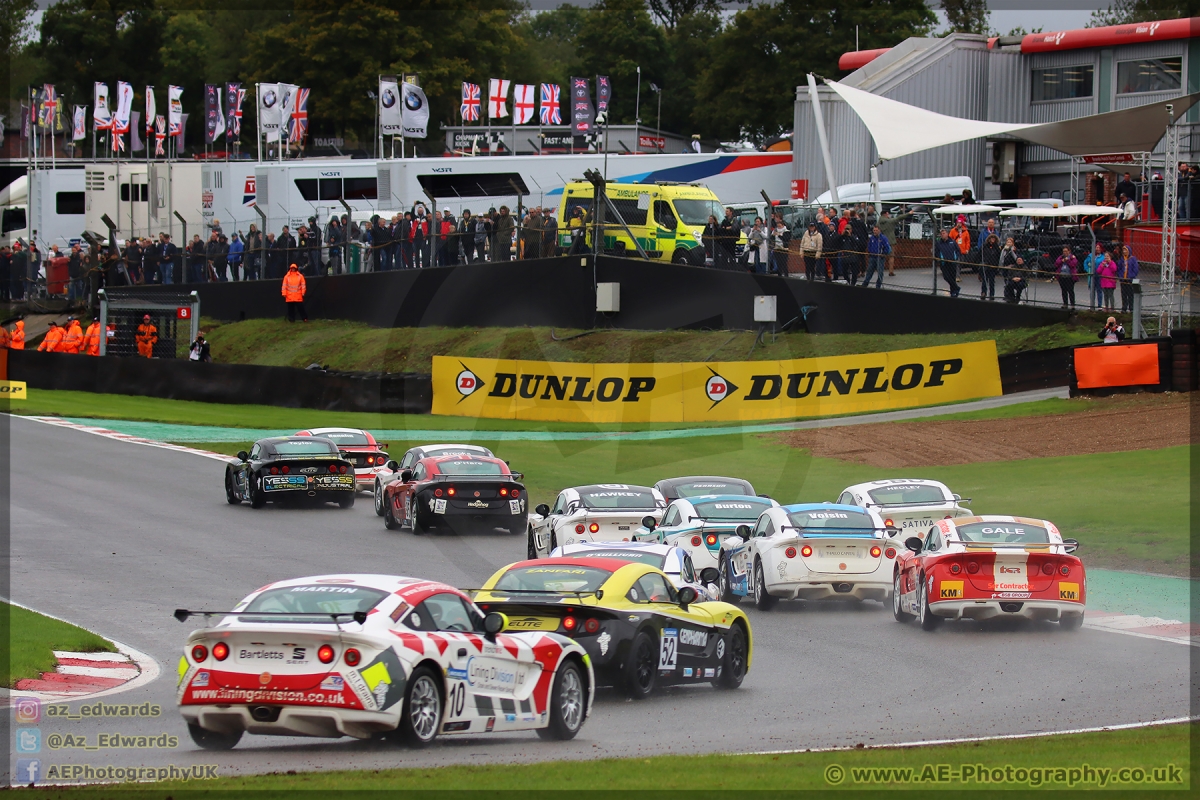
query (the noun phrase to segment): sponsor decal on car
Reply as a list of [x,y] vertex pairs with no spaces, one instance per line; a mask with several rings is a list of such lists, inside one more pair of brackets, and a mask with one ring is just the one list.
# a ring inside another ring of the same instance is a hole
[[679,628],[663,628],[660,650],[660,659],[658,667],[660,671],[672,671],[676,668],[678,655],[679,635]]
[[682,677],[687,678],[692,677],[693,673],[693,668],[685,667],[682,671]]
[[1079,601],[1079,587],[1078,583],[1059,582],[1059,600],[1075,601]]
[[681,629],[679,633],[679,640],[681,645],[701,647],[706,647],[708,640],[708,633],[704,631],[700,631],[692,629]]
[[1025,561],[1021,561],[996,559],[993,569],[993,579],[991,590],[995,592],[1006,591],[1029,591],[1028,578]]
[[447,507],[447,501],[444,499],[435,499],[431,501],[431,510],[437,514],[444,514]]
[[206,671],[199,671],[191,683],[191,687],[197,687],[201,688],[209,686],[209,680],[210,674]]
[[513,695],[530,678],[529,666],[489,658],[472,656],[468,659],[466,667],[468,683],[477,690],[487,692],[500,692]]
[[263,487],[264,491],[294,490],[307,488],[308,478],[302,475],[289,475],[285,476],[263,476]]
[[716,671],[714,668],[704,668],[704,678],[710,678],[715,677]]
[[506,629],[527,631],[532,630],[556,630],[560,624],[558,618],[548,617],[523,617],[510,619]]
[[597,637],[596,641],[602,655],[606,655],[612,638],[610,634],[606,631],[604,631]]
[[341,692],[345,689],[345,681],[343,677],[339,675],[330,675],[322,680],[320,686],[321,690]]
[[489,502],[482,500],[475,500],[467,503],[467,507],[474,508],[487,509],[489,506]]
[[[380,653],[369,665],[357,671],[375,705],[382,711],[403,700],[406,686],[406,677],[404,669],[394,651],[389,648]],[[355,688],[352,681],[351,686]]]
[[510,514],[516,515],[521,513],[521,508],[522,500],[515,499],[509,500]]
[[964,581],[948,581],[942,580],[939,585],[939,599],[945,600],[948,599],[960,599],[964,598]]
[[1011,600],[1018,600],[1027,599],[1031,596],[1031,592],[996,592],[992,594],[992,599]]
[[465,669],[451,667],[447,671],[448,678],[459,680],[468,680],[468,674]]

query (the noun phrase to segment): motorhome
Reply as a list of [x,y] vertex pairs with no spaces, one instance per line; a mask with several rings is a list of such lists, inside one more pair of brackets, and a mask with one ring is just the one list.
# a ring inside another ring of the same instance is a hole
[[0,191],[0,214],[2,218],[2,244],[9,247],[18,240],[28,242],[35,239],[43,252],[48,252],[51,245],[57,244],[62,251],[80,239],[85,228],[85,193],[83,164],[73,164],[50,169],[39,169],[18,178]]

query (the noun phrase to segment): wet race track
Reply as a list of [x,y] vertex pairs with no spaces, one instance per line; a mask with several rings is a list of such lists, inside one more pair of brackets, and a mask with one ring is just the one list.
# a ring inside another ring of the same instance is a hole
[[111,702],[159,704],[161,716],[135,719],[41,721],[42,734],[83,734],[91,741],[100,733],[178,736],[178,747],[135,751],[42,750],[46,764],[181,765],[217,763],[221,773],[366,768],[628,756],[661,753],[743,752],[877,744],[1074,729],[1187,716],[1190,648],[1179,644],[1087,629],[1067,634],[1051,623],[1021,625],[948,623],[932,634],[894,621],[889,608],[878,605],[781,603],[767,613],[746,606],[755,637],[752,668],[739,691],[692,687],[661,691],[647,701],[633,702],[611,690],[598,690],[594,711],[573,742],[542,741],[531,733],[444,739],[421,752],[386,743],[245,736],[233,752],[211,753],[195,748],[174,705],[176,668],[184,639],[197,622],[181,624],[171,616],[176,607],[223,609],[264,584],[284,578],[335,572],[375,572],[431,578],[465,588],[476,587],[498,567],[525,557],[525,539],[500,535],[438,536],[386,531],[366,494],[350,510],[229,507],[223,496],[221,463],[201,456],[115,441],[90,434],[14,418],[11,423],[11,568],[13,601],[89,628],[152,657],[162,669],[158,679],[108,698]]

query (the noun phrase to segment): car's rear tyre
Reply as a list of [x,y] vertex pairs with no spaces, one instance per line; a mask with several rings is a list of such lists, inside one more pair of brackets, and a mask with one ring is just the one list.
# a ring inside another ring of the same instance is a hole
[[249,486],[250,504],[252,508],[257,509],[261,508],[266,504],[266,499],[261,489],[256,488],[256,480],[252,477],[249,481]]
[[573,739],[582,727],[585,718],[587,697],[586,683],[577,660],[566,660],[558,671],[549,700],[549,726],[537,730],[538,736],[545,739],[568,740]]
[[768,593],[761,561],[756,559],[754,569],[754,598],[755,606],[761,610],[768,610],[775,606],[777,599]]
[[726,649],[720,677],[712,683],[715,687],[728,689],[735,689],[739,688],[747,672],[748,650],[748,645],[746,633],[739,622],[735,622],[732,626],[729,634],[726,638]]
[[918,603],[919,619],[922,630],[931,631],[942,625],[943,618],[937,616],[932,613],[929,605],[927,583],[926,579],[922,576],[919,587]]
[[633,699],[645,699],[653,693],[656,684],[658,660],[659,653],[654,640],[648,631],[642,629],[633,639],[623,671],[623,682],[626,693]]
[[682,249],[678,249],[674,251],[672,258],[672,263],[677,264],[689,264],[690,260],[688,256],[688,251]]
[[534,560],[540,557],[539,556],[536,546],[535,534],[532,526],[529,525],[527,539],[527,560]]
[[892,598],[892,608],[894,617],[897,622],[904,623],[908,623],[913,619],[913,615],[903,611],[902,604],[901,583],[899,570],[894,575]]
[[241,739],[243,732],[239,731],[235,733],[220,733],[206,730],[195,724],[188,722],[188,730],[194,743],[203,749],[215,751],[224,751],[232,749]]
[[427,532],[427,527],[421,524],[418,513],[418,510],[414,499],[410,496],[406,502],[406,519],[413,534],[417,535],[421,535]]
[[225,479],[225,486],[227,501],[230,505],[237,505],[241,503],[241,498],[234,489],[234,482],[232,472],[227,469]]
[[385,508],[385,497],[382,485],[377,479],[374,485],[374,502],[375,512],[377,516],[383,516]]
[[441,681],[430,668],[423,666],[414,670],[407,686],[398,730],[403,740],[412,747],[425,747],[432,743],[440,730],[442,710],[443,710]]
[[1078,630],[1082,627],[1084,620],[1084,614],[1079,614],[1070,616],[1064,615],[1060,616],[1059,625],[1062,630],[1067,631],[1074,631]]
[[742,598],[733,592],[731,574],[732,568],[730,560],[727,555],[723,555],[718,569],[719,575],[718,581],[720,597],[721,601],[736,605],[740,603]]
[[399,523],[396,519],[393,512],[391,500],[385,500],[384,506],[383,517],[385,528],[389,530],[393,530],[399,527]]
[[345,509],[349,509],[354,506],[356,498],[356,492],[348,492],[337,501],[340,508]]

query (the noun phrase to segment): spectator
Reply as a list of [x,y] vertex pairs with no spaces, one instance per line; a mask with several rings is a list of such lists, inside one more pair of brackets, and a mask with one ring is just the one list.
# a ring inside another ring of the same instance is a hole
[[864,280],[864,286],[869,287],[872,276],[876,275],[876,288],[881,288],[886,260],[891,252],[890,243],[882,233],[882,229],[877,224],[873,229],[872,234],[869,238],[867,246],[868,258],[868,265]]
[[950,238],[956,242],[959,250],[959,265],[969,263],[972,246],[972,240],[970,232],[967,226],[967,216],[959,214],[957,218],[956,223],[950,234]]
[[716,260],[715,265],[724,268],[732,267],[735,261],[736,246],[740,238],[740,223],[735,217],[732,208],[725,208],[725,218],[719,222],[718,246],[716,250]]
[[244,250],[244,246],[238,234],[234,232],[228,245],[227,256],[228,264],[232,279],[235,282],[239,280],[239,272],[242,262]]
[[1115,225],[1118,241],[1120,244],[1124,244],[1126,231],[1136,223],[1138,214],[1136,205],[1128,195],[1122,193],[1119,196],[1118,204],[1119,212],[1116,216]]
[[458,238],[456,234],[457,222],[449,208],[444,208],[439,223],[438,263],[443,266],[451,266],[457,264],[458,258]]
[[398,254],[400,261],[400,268],[411,269],[416,265],[414,249],[415,231],[417,223],[411,211],[406,211],[396,224],[392,235],[399,238],[399,250],[393,249],[393,258]]
[[1117,276],[1120,282],[1122,304],[1121,309],[1122,313],[1131,313],[1133,309],[1133,299],[1134,295],[1133,282],[1138,279],[1140,269],[1138,260],[1132,253],[1131,249],[1127,244],[1120,247],[1121,256],[1117,263],[1118,267]]
[[257,229],[256,224],[251,224],[245,238],[244,246],[245,254],[245,269],[244,276],[245,280],[255,280],[259,279],[262,267],[263,234]]
[[[822,234],[818,229],[816,221],[809,221],[806,232],[801,236],[800,247],[801,255],[804,261],[806,279],[811,282],[816,280],[818,264],[821,260],[824,242]],[[821,272],[827,282],[828,276],[822,264]]]
[[302,254],[299,250],[297,239],[291,232],[288,225],[284,225],[279,236],[276,240],[276,244],[281,250],[282,257],[278,264],[279,273],[274,277],[278,278],[283,277],[285,268],[291,263],[303,261]]
[[137,285],[143,283],[141,271],[142,257],[140,242],[138,239],[133,239],[128,242],[124,255],[125,270],[128,281],[132,285]]
[[271,279],[277,277],[279,259],[282,257],[281,250],[273,233],[267,233],[265,243],[266,250],[263,259],[263,272],[262,277],[266,279]]
[[942,228],[939,239],[934,245],[934,258],[944,279],[948,286],[951,297],[957,297],[961,291],[957,278],[957,265],[960,254],[960,245],[954,240],[950,238],[950,231]]
[[540,208],[534,207],[529,213],[525,228],[522,232],[522,236],[525,241],[524,256],[528,259],[542,258],[542,251],[541,247],[544,234]]
[[767,237],[763,225],[762,217],[755,217],[750,231],[747,236],[749,253],[748,264],[751,272],[762,273],[766,271],[767,251]]
[[[716,266],[718,262],[719,258],[717,251],[720,246],[720,225],[715,215],[710,214],[707,222],[702,232],[702,241],[705,251],[706,263],[712,266]],[[577,214],[581,209],[576,209]],[[572,227],[572,235],[575,229]]]
[[337,216],[331,218],[326,242],[329,246],[329,274],[338,275],[343,273],[342,253],[345,242],[345,232]]
[[[1003,252],[996,233],[988,233],[980,249],[981,273],[981,299],[995,300],[995,281],[1000,268]],[[1012,242],[1011,237],[1007,242]]]
[[306,310],[303,303],[306,292],[306,280],[300,271],[297,263],[293,262],[290,266],[282,282],[281,293],[286,303],[289,323],[294,323],[297,310],[305,322],[308,322]]
[[58,352],[64,335],[63,329],[52,319],[49,323],[49,329],[36,350],[40,352]]
[[209,227],[212,234],[216,234],[219,238],[223,233],[223,232],[219,219],[214,218],[212,222]]
[[894,252],[896,240],[896,232],[898,227],[903,221],[912,217],[912,212],[904,212],[892,218],[890,211],[885,209],[878,220],[878,225],[889,246],[887,258],[888,276],[894,276]]
[[159,244],[148,237],[142,238],[142,277],[144,285],[152,283],[154,278],[157,273]]
[[967,206],[970,205],[975,205],[976,202],[972,192],[970,189],[965,189],[961,198],[961,205]]
[[1115,187],[1115,195],[1119,200],[1123,197],[1130,201],[1136,201],[1137,195],[1136,185],[1131,181],[1131,173],[1127,172],[1123,174],[1122,180],[1117,183]]
[[1103,308],[1110,311],[1115,309],[1114,294],[1117,284],[1118,267],[1110,255],[1105,253],[1102,262],[1095,268],[1103,296]]
[[[1023,273],[1018,272],[1012,274],[1006,279],[1004,293],[1005,302],[1016,304],[1020,303],[1021,297],[1027,286]],[[1022,258],[1018,257],[1018,264],[1023,267],[1024,263]]]
[[818,228],[823,240],[823,262],[820,266],[825,281],[829,282],[836,276],[835,267],[837,263],[839,238],[836,220],[836,211],[831,208],[826,214],[818,216]]
[[770,240],[771,271],[782,277],[788,277],[789,271],[788,259],[789,255],[788,251],[791,238],[791,233],[779,214],[775,214]]
[[543,225],[542,252],[543,257],[554,257],[558,255],[558,224],[556,219],[553,215],[555,209],[548,208],[544,208],[542,213]]
[[19,239],[12,247],[10,263],[10,276],[11,298],[14,302],[24,300],[29,262],[28,254]]
[[429,219],[423,204],[418,203],[413,208],[410,238],[412,245],[412,263],[407,266],[418,268],[429,266],[429,257],[427,240],[430,234]]
[[203,332],[201,330],[189,348],[189,360],[199,362],[210,363],[212,360],[210,352],[210,346],[206,340]]
[[857,210],[850,210],[847,226],[847,232],[849,239],[847,258],[849,279],[850,286],[856,285],[858,277],[863,271],[867,250],[869,235],[864,218]]
[[512,240],[515,227],[514,219],[510,214],[507,206],[502,205],[499,210],[499,215],[495,224],[495,248],[493,252],[492,261],[507,261],[511,259]]
[[1063,307],[1075,309],[1075,284],[1078,279],[1078,261],[1068,245],[1063,245],[1061,254],[1056,259],[1056,271],[1061,293]]
[[188,249],[188,282],[194,283],[206,281],[206,246],[201,240],[199,234],[194,234],[193,240]]
[[35,240],[30,240],[28,251],[29,263],[28,290],[31,295],[35,293],[37,288],[42,264],[42,256]]
[[1094,253],[1088,255],[1084,260],[1083,269],[1087,276],[1090,304],[1093,309],[1103,306],[1101,285],[1097,272],[1097,268],[1105,258],[1104,245],[1098,242],[1095,247]]
[[175,260],[178,255],[178,247],[171,241],[169,233],[160,233],[159,260],[158,268],[159,276],[162,284],[169,285],[174,283]]
[[68,259],[68,301],[72,302],[83,299],[85,295],[83,279],[83,254],[79,244],[73,244]]
[[298,243],[304,252],[297,256],[296,260],[301,271],[311,276],[321,275],[324,271],[324,264],[321,253],[322,247],[322,238],[319,226],[314,218],[310,217],[308,226],[301,226],[297,233]]
[[1123,326],[1118,323],[1115,317],[1109,316],[1105,325],[1098,334],[1098,338],[1107,344],[1121,342],[1125,337],[1125,332]]
[[492,223],[490,218],[485,214],[480,214],[475,217],[473,223],[473,233],[472,237],[475,250],[475,260],[478,262],[483,262],[487,260],[487,247],[492,235]]
[[94,356],[100,356],[101,329],[100,324],[98,319],[93,319],[84,334],[82,351],[85,355]]
[[12,298],[12,277],[11,250],[7,245],[0,247],[0,302],[10,302]]

